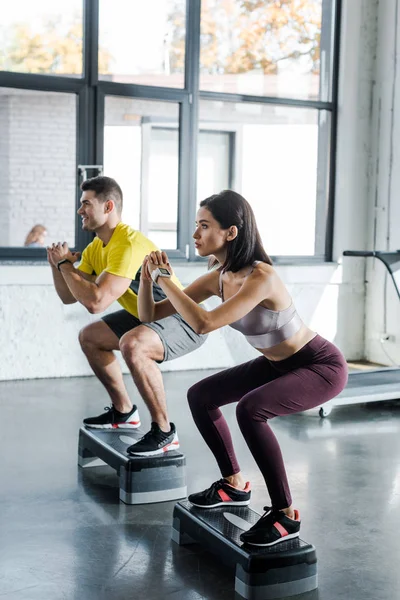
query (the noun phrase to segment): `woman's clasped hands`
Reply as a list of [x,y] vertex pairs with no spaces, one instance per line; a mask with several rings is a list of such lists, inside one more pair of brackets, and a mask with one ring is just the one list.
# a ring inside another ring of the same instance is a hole
[[151,273],[158,268],[163,268],[168,270],[171,275],[174,274],[167,255],[165,251],[154,251],[147,255],[146,255],[143,261],[141,272],[141,276],[142,280],[152,281],[151,277]]

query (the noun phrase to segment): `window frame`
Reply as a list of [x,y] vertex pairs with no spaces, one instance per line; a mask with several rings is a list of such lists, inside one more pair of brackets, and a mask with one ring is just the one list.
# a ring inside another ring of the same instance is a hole
[[[203,91],[199,89],[200,32],[201,0],[186,0],[185,81],[184,88],[157,87],[100,80],[98,74],[99,13],[101,0],[82,0],[83,10],[83,65],[82,78],[0,71],[0,87],[42,91],[75,93],[77,97],[77,164],[103,165],[105,100],[108,95],[179,103],[179,150],[177,250],[168,251],[170,258],[176,260],[205,261],[196,255],[191,238],[197,210],[197,143],[199,126],[199,100],[218,100],[226,102],[256,103],[309,108],[330,113],[329,125],[319,129],[319,144],[316,233],[316,253],[312,256],[284,256],[274,257],[277,264],[311,264],[332,261],[336,156],[341,0],[322,0],[322,11],[320,96],[323,100],[306,100]],[[0,260],[11,261],[43,261],[47,257],[44,249],[13,247],[0,247]],[[92,234],[81,230],[78,217],[75,222],[76,240],[76,249],[82,250],[93,238]],[[79,207],[79,179],[77,170],[75,207]],[[329,147],[328,158],[322,168],[322,149]],[[232,176],[234,181],[236,166],[232,157]],[[235,156],[235,138],[233,137],[232,155]]]

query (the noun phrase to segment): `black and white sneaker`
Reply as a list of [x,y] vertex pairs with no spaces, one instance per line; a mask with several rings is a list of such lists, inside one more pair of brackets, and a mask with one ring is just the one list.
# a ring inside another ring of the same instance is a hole
[[113,405],[110,407],[105,407],[106,412],[96,417],[88,418],[84,419],[83,422],[86,427],[100,429],[135,429],[141,426],[138,410],[136,405],[134,405],[130,413],[122,413],[116,410]]
[[284,541],[298,537],[301,523],[300,518],[299,511],[294,510],[294,520],[288,517],[281,511],[268,507],[264,507],[265,513],[248,531],[244,532],[240,535],[240,540],[245,543],[257,546],[267,547],[272,546]]
[[176,429],[174,424],[170,423],[171,428],[169,432],[163,432],[156,422],[152,422],[150,431],[145,434],[139,441],[127,448],[128,455],[149,456],[163,455],[172,450],[177,450],[180,446]]
[[250,482],[247,482],[243,491],[230,485],[224,478],[215,482],[207,489],[201,492],[189,495],[188,500],[195,506],[202,508],[213,508],[223,506],[245,506],[250,503],[251,491]]

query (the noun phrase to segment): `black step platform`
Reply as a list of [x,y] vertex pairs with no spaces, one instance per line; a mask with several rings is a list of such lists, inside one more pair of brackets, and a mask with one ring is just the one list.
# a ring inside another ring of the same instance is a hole
[[130,456],[126,453],[127,448],[138,440],[144,433],[137,430],[114,430],[108,431],[82,428],[79,432],[78,465],[82,467],[96,466],[106,463],[118,472],[120,483],[120,500],[127,504],[139,504],[168,501],[185,498],[187,494],[185,468],[186,461],[184,455],[178,451],[170,451],[166,455],[151,457]]
[[200,509],[195,507],[188,501],[177,502],[174,509],[172,539],[180,545],[197,542],[214,554],[227,565],[236,568],[235,585],[236,598],[244,598],[248,600],[266,600],[284,598],[312,591],[317,588],[317,560],[315,547],[298,538],[286,541],[268,548],[259,548],[242,544],[239,538],[243,529],[232,523],[243,520],[252,525],[260,518],[259,514],[247,507],[221,507],[213,509]]

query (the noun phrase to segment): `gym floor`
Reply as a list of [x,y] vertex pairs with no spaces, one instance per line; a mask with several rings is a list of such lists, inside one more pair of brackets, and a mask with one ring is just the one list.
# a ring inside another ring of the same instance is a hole
[[[99,414],[107,403],[106,396],[96,378],[89,377],[0,383],[2,416],[0,429],[0,600],[201,600],[224,600],[234,598],[234,577],[232,572],[198,546],[179,547],[171,542],[171,518],[174,502],[129,507],[119,502],[117,477],[109,467],[98,467],[82,470],[77,467],[78,432],[83,417]],[[319,563],[319,590],[302,596],[302,600],[393,600],[400,597],[400,460],[400,403],[393,402],[335,408],[328,419],[320,419],[317,410],[274,420],[272,425],[283,450],[295,504],[302,516],[301,537],[316,546]],[[193,371],[164,374],[171,419],[176,423],[182,450],[186,455],[189,493],[206,487],[219,476],[213,458],[203,443],[194,425],[185,400],[187,387],[212,372]],[[252,507],[260,512],[269,501],[263,482],[236,425],[234,407],[230,406],[223,410],[231,426],[236,449],[243,471],[252,483]],[[147,411],[138,400],[144,431],[150,426]],[[126,379],[133,398],[138,399],[131,382]]]

